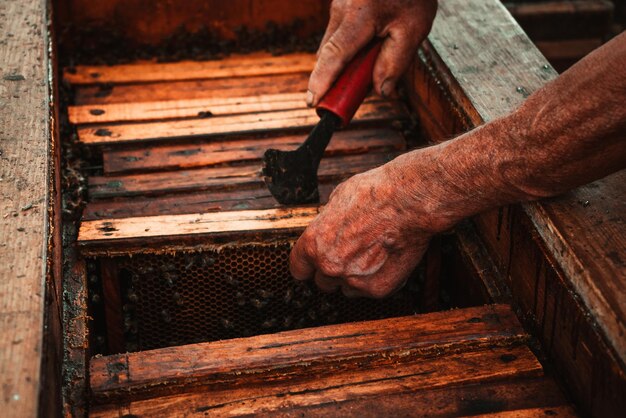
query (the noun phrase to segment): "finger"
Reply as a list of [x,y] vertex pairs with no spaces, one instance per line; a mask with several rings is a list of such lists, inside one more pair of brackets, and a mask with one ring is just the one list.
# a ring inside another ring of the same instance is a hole
[[319,58],[323,45],[325,45],[333,34],[335,33],[341,22],[343,18],[345,12],[340,10],[338,11],[331,11],[331,14],[329,22],[319,47],[317,51],[316,56]]
[[292,276],[297,280],[307,280],[313,277],[315,273],[315,266],[310,255],[306,250],[308,243],[308,239],[306,234],[303,234],[294,246],[290,253],[289,259],[290,263],[290,271]]
[[398,81],[409,66],[421,40],[403,29],[390,31],[382,46],[374,68],[373,80],[375,91],[380,95],[384,97],[392,97],[395,91]]
[[319,52],[319,56],[309,81],[307,96],[307,104],[312,107],[316,106],[329,89],[348,62],[373,38],[375,33],[373,25],[363,26],[361,22],[353,22],[353,18],[349,20],[345,19],[337,29],[321,47]]
[[320,290],[326,293],[332,293],[336,291],[340,285],[341,279],[331,277],[324,275],[319,269],[315,274],[314,280],[316,284]]

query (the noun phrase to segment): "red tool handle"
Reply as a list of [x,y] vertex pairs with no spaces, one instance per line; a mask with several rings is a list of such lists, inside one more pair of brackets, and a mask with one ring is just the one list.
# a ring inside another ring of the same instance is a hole
[[372,87],[374,65],[381,49],[382,40],[375,40],[355,56],[317,106],[318,114],[320,109],[329,111],[336,115],[341,119],[341,123],[340,127],[344,127],[348,125]]

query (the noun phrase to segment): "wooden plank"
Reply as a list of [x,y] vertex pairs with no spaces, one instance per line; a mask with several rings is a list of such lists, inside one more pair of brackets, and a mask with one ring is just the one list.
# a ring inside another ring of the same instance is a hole
[[[472,361],[470,351],[482,347],[508,346],[517,344],[526,337],[510,307],[502,304],[483,307],[374,321],[369,321],[285,332],[248,338],[196,344],[92,359],[90,367],[91,388],[95,398],[100,401],[129,395],[133,398],[160,393],[175,392],[197,386],[219,388],[238,382],[251,386],[303,376],[333,374],[335,370],[375,369],[378,365],[393,365],[406,364],[417,359],[461,352],[460,360]],[[498,353],[499,370],[490,371],[507,375],[506,365],[525,358],[532,371],[540,373],[541,367],[526,347],[520,347],[520,357],[500,357],[505,353]],[[464,372],[464,379],[473,380],[482,371],[477,369],[472,373]],[[490,349],[491,357],[498,349]],[[512,368],[519,371],[519,364]]]
[[78,238],[79,245],[87,245],[93,242],[106,241],[113,243],[119,240],[155,237],[174,237],[184,235],[216,235],[240,232],[250,232],[279,229],[292,230],[302,230],[318,215],[319,207],[295,207],[289,208],[208,213],[130,218],[88,221],[81,223]]
[[[51,353],[41,351],[44,332],[44,310],[54,315],[58,324],[59,306],[46,310],[46,280],[52,280],[49,262],[50,226],[48,201],[51,197],[54,178],[50,161],[51,146],[50,105],[51,90],[48,82],[51,72],[48,56],[47,2],[8,0],[0,2],[0,63],[0,160],[0,261],[0,333],[3,337],[0,342],[0,381],[2,388],[0,403],[3,416],[20,417],[36,417],[41,405],[61,407],[53,402],[59,396],[58,379],[54,376],[41,377],[42,357]],[[60,351],[60,335],[51,335],[50,344]],[[46,391],[42,386],[44,381],[48,384]]]
[[108,84],[96,86],[79,86],[75,87],[74,101],[76,105],[117,104],[133,102],[148,102],[178,100],[214,99],[234,97],[243,97],[257,95],[282,94],[297,92],[306,92],[310,72],[300,73],[266,76],[258,76],[239,78],[183,81],[154,82],[148,83],[116,85]]
[[482,418],[534,418],[540,416],[578,417],[578,415],[572,407],[568,405],[563,405],[551,408],[531,408],[508,411],[504,411],[484,414],[476,415],[472,415],[473,417]]
[[190,118],[230,115],[234,114],[253,113],[306,108],[302,92],[292,93],[248,96],[240,97],[187,99],[147,102],[133,102],[97,105],[68,106],[69,122],[76,124],[100,123]]
[[[129,124],[92,126],[79,128],[78,135],[81,142],[91,145],[99,145],[119,143],[130,143],[142,140],[162,140],[168,138],[175,138],[201,136],[206,137],[223,134],[235,134],[311,128],[318,122],[319,118],[314,109],[299,109],[292,110],[227,116],[199,119]],[[377,102],[363,104],[358,111],[353,122],[377,122],[388,121],[407,117],[406,111],[399,102]]]
[[124,324],[122,308],[123,304],[121,294],[120,282],[115,263],[110,259],[102,259],[100,262],[100,270],[105,310],[107,342],[109,353],[119,353],[125,351]]
[[574,62],[580,59],[599,47],[605,42],[600,38],[585,38],[583,39],[576,39],[557,41],[540,41],[536,43],[537,48],[550,60],[570,60]]
[[64,81],[73,85],[78,85],[104,83],[138,83],[145,82],[224,78],[309,72],[313,70],[316,58],[314,54],[301,53],[278,56],[273,56],[267,53],[256,53],[244,55],[234,55],[219,60],[209,61],[183,61],[171,63],[161,63],[148,61],[110,66],[80,66],[64,69]]
[[612,20],[613,4],[607,0],[530,1],[507,1],[503,2],[519,24],[533,41],[553,41],[585,37],[594,38],[603,38],[609,33]]
[[[194,144],[180,144],[156,146],[149,148],[116,148],[104,150],[103,155],[104,173],[108,175],[121,173],[190,168],[236,162],[240,162],[261,159],[266,149],[272,148],[284,150],[293,150],[300,146],[307,137],[303,135],[283,135],[275,137],[209,142]],[[400,132],[390,129],[352,129],[337,132],[333,137],[326,151],[325,156],[363,153],[376,150],[390,151],[394,150],[398,151],[406,149],[406,142]]]
[[[259,185],[259,187],[243,191],[239,190],[214,191],[210,193],[202,192],[169,195],[154,197],[141,197],[119,198],[112,200],[98,200],[88,203],[83,212],[82,221],[100,219],[105,219],[198,213],[279,208],[281,206],[270,193],[265,185]],[[334,183],[319,185],[320,199],[321,204],[325,204],[335,185]]]
[[[550,416],[552,411],[560,411],[566,401],[556,385],[546,377],[526,378],[510,378],[504,381],[484,382],[477,384],[459,384],[451,375],[449,385],[436,388],[428,388],[411,386],[382,388],[365,396],[348,396],[323,403],[307,403],[298,393],[308,389],[312,393],[323,393],[337,385],[338,379],[331,377],[311,378],[306,381],[241,390],[230,390],[230,399],[220,392],[211,392],[211,396],[201,393],[184,394],[130,402],[123,405],[94,406],[91,411],[91,416],[100,418],[133,415],[140,417],[196,416],[206,413],[216,417],[236,415],[244,405],[251,405],[257,399],[261,403],[253,415],[260,417],[298,417],[323,418],[334,416],[362,418],[428,416],[445,417],[462,416],[541,407],[541,415]],[[283,403],[275,402],[275,398],[283,398]],[[398,383],[407,381],[399,377]],[[367,375],[367,371],[362,371],[362,375]]]
[[[154,195],[168,193],[196,191],[200,190],[217,191],[258,187],[264,184],[262,172],[262,165],[259,161],[235,166],[202,168],[198,169],[115,176],[101,176],[89,178],[89,191],[91,199],[144,195]],[[354,175],[382,165],[394,158],[398,153],[378,153],[333,157],[322,159],[318,172],[318,178],[320,182],[336,182]]]

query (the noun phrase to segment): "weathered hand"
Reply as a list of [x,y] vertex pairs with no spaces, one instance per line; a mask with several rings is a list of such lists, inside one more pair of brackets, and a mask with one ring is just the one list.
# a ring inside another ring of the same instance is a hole
[[330,21],[318,52],[318,60],[309,82],[307,100],[308,106],[315,106],[328,90],[348,62],[375,37],[380,37],[385,39],[374,69],[373,79],[376,92],[383,96],[392,95],[399,79],[406,70],[419,44],[424,40],[431,28],[437,10],[437,0],[334,0],[331,7]]
[[389,167],[385,166],[353,177],[339,186],[332,194],[328,203],[299,239],[291,253],[290,262],[292,275],[299,280],[314,278],[317,286],[330,293],[340,287],[344,294],[351,297],[366,296],[381,298],[402,287],[411,272],[420,260],[432,234],[419,229],[415,216],[418,211],[412,209],[413,204],[397,188]]

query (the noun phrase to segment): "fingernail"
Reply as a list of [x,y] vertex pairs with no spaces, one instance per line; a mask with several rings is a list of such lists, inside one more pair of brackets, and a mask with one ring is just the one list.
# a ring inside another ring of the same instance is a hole
[[383,97],[390,97],[390,96],[393,92],[394,87],[395,83],[394,80],[390,79],[385,79],[387,80],[384,80],[381,86],[381,93]]
[[315,95],[312,91],[308,90],[306,96],[306,102],[309,107],[313,107],[315,103]]

